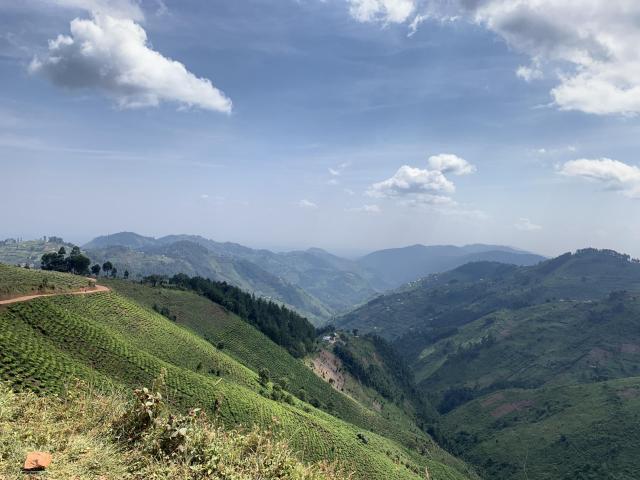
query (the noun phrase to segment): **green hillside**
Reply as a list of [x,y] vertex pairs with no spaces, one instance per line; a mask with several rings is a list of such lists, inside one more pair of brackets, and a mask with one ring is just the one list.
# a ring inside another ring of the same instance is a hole
[[[432,478],[453,479],[469,478],[465,466],[448,455],[424,434],[396,429],[381,416],[347,399],[340,405],[336,399],[334,410],[340,409],[345,417],[350,416],[362,426],[343,421],[293,397],[287,402],[267,399],[274,386],[260,386],[257,373],[238,361],[242,356],[240,347],[231,356],[233,331],[227,330],[229,348],[217,348],[188,329],[118,293],[97,293],[86,296],[56,296],[0,307],[0,378],[16,387],[25,387],[40,393],[60,392],[75,376],[99,385],[121,385],[133,387],[148,385],[165,370],[170,401],[180,408],[201,407],[213,413],[227,426],[254,425],[273,429],[279,438],[285,438],[305,461],[337,460],[362,479],[419,479],[427,467]],[[309,376],[302,382],[311,392],[315,388],[323,395],[321,386]],[[271,352],[279,349],[255,332],[252,340],[258,343],[266,342]],[[281,362],[292,365],[297,361],[280,350]],[[267,356],[262,363],[270,367],[274,361]],[[332,398],[328,395],[321,399],[325,404]],[[28,274],[38,275],[39,272],[24,270]],[[395,440],[382,435],[388,432]],[[181,291],[179,295],[192,295]]]
[[635,388],[640,371],[640,263],[616,252],[585,249],[526,268],[486,262],[468,264],[453,271],[431,276],[375,300],[339,320],[339,325],[378,333],[390,339],[409,364],[424,398],[437,407],[442,416],[435,434],[455,452],[483,469],[485,478],[506,479],[635,479],[638,466],[631,457],[640,440],[633,427],[638,418]]
[[455,410],[445,417],[443,427],[449,434],[452,448],[480,467],[484,478],[499,478],[513,480],[551,479],[564,480],[636,480],[640,469],[640,433],[637,428],[640,417],[640,377],[582,385],[557,386],[531,390],[506,390],[478,399]]
[[75,291],[85,288],[91,287],[96,282],[80,276],[74,276],[56,272],[37,270],[29,270],[5,265],[0,263],[0,300],[7,299],[18,296],[26,295],[60,293]]

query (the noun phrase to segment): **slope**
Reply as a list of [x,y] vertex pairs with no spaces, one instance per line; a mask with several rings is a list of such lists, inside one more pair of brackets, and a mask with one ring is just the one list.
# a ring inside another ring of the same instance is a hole
[[184,328],[116,293],[99,293],[87,297],[63,296],[44,298],[0,308],[0,377],[15,386],[24,386],[43,393],[60,391],[71,378],[80,377],[93,383],[136,386],[148,384],[164,370],[172,401],[183,408],[198,406],[213,412],[228,426],[255,424],[273,429],[280,438],[287,438],[292,447],[308,461],[335,459],[357,472],[357,478],[419,478],[418,473],[428,466],[433,478],[467,478],[435,458],[453,462],[425,436],[407,434],[415,444],[420,444],[432,454],[427,456],[384,437],[342,421],[292,397],[291,404],[269,400],[259,393],[262,389],[254,372]]

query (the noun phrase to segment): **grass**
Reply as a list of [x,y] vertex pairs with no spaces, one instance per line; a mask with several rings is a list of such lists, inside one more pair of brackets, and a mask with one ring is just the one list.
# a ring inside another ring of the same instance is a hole
[[[427,467],[434,479],[461,480],[472,477],[463,464],[450,457],[425,435],[406,434],[406,444],[368,430],[391,423],[355,403],[352,414],[362,422],[361,426],[346,422],[296,399],[290,404],[273,401],[262,396],[255,371],[234,358],[184,327],[117,293],[98,293],[88,296],[59,296],[43,298],[0,308],[0,378],[17,389],[29,389],[47,396],[63,393],[67,385],[76,377],[104,388],[148,386],[161,372],[166,372],[168,399],[183,412],[195,406],[215,414],[221,425],[231,430],[239,425],[272,430],[275,439],[284,440],[306,462],[337,461],[358,479],[420,479]],[[271,366],[272,358],[264,355],[262,364]],[[254,348],[261,348],[256,336]],[[269,343],[265,354],[274,350]],[[371,419],[371,427],[367,428],[366,419]]]
[[87,278],[60,273],[38,270],[31,270],[0,264],[0,300],[8,299],[19,296],[43,293],[63,293],[75,291],[91,286],[93,282]]
[[[60,397],[40,397],[27,393],[16,394],[0,384],[0,478],[6,480],[24,478],[20,469],[28,451],[46,451],[52,453],[53,461],[46,473],[46,478],[63,480],[74,479],[130,480],[155,479],[192,479],[219,478],[245,480],[260,478],[278,478],[284,480],[329,480],[348,479],[349,475],[324,462],[309,464],[301,463],[286,443],[276,440],[270,432],[257,429],[239,430],[226,430],[215,420],[198,415],[175,417],[159,402],[155,402],[152,411],[135,399],[119,390],[112,390],[107,394],[88,389],[86,385],[77,385]],[[143,420],[150,412],[153,416],[153,422],[132,423],[132,420]],[[137,433],[137,441],[129,441],[125,433]]]

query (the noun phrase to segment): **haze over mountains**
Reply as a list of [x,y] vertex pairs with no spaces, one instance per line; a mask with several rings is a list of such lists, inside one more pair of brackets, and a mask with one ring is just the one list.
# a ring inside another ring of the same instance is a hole
[[307,250],[278,253],[263,249],[254,249],[230,242],[218,242],[194,235],[172,235],[159,238],[145,237],[129,231],[96,238],[83,247],[95,261],[109,260],[140,275],[186,273],[228,282],[260,295],[270,297],[283,302],[310,316],[316,323],[325,321],[384,292],[432,273],[448,270],[472,261],[490,260],[519,265],[532,265],[544,259],[540,256],[508,247],[488,245],[450,246],[430,246],[416,245],[409,247],[377,251],[356,260],[342,258],[318,248],[311,248]]

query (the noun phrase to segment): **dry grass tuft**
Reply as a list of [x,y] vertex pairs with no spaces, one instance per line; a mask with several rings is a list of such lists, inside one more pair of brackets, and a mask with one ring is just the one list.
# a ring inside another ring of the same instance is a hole
[[168,410],[159,394],[145,389],[136,391],[135,400],[118,391],[101,393],[81,383],[61,397],[39,397],[31,393],[14,393],[0,385],[0,480],[23,479],[21,468],[28,451],[49,451],[53,456],[53,461],[44,476],[52,480],[131,480],[192,479],[241,480],[270,479],[293,480],[334,480],[351,478],[325,462],[306,466],[298,460],[287,445],[275,439],[270,433],[256,429],[246,431],[226,430],[196,409],[187,415],[175,415]]

